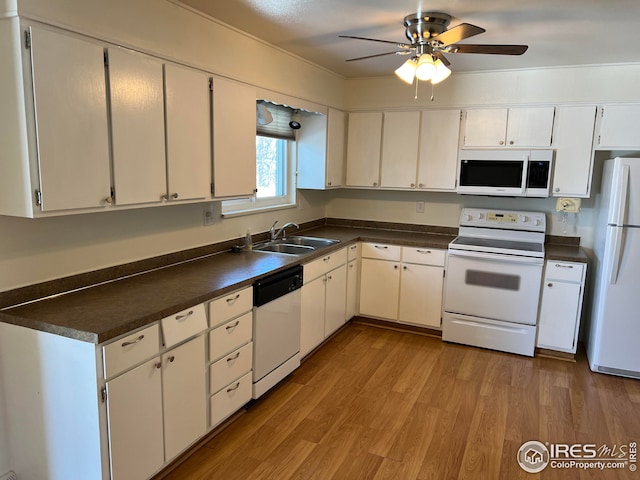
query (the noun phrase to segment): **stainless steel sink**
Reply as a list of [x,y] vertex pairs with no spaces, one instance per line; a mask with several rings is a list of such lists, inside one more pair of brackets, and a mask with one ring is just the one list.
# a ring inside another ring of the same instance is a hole
[[302,236],[293,236],[288,238],[264,242],[254,246],[252,250],[260,252],[279,253],[293,255],[302,255],[310,253],[319,248],[329,246],[339,242],[339,240]]

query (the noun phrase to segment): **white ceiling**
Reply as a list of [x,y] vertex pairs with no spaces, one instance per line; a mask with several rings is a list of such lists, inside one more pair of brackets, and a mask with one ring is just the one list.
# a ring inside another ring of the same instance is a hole
[[474,71],[569,65],[640,62],[640,0],[432,0],[428,2],[421,0],[182,0],[183,3],[234,27],[346,77],[381,76],[390,74],[407,58],[393,55],[346,63],[345,59],[393,51],[394,45],[350,39],[340,39],[338,35],[351,35],[405,42],[403,20],[406,15],[420,11],[446,12],[453,17],[449,28],[464,22],[486,28],[486,32],[460,43],[503,44],[529,44],[529,50],[522,56],[447,54],[453,71]]

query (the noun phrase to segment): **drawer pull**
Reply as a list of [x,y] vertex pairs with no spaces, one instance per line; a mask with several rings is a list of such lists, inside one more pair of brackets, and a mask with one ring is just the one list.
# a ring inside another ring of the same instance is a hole
[[193,311],[189,311],[189,312],[183,315],[178,315],[174,318],[178,321],[181,321],[187,318],[193,314],[194,313]]
[[547,286],[551,288],[552,286],[553,288],[553,283],[548,283],[548,285]]
[[233,303],[237,300],[239,299],[240,295],[239,293],[234,296],[236,297],[231,298],[227,298],[226,301],[229,304]]
[[233,357],[229,357],[225,360],[228,362],[231,362],[239,358],[240,354],[239,350]]
[[375,248],[380,249],[388,249],[388,246],[385,245],[385,246],[374,245]]
[[234,329],[239,325],[240,321],[238,320],[232,325],[225,326],[226,330],[230,330]]
[[425,250],[417,249],[416,252],[422,254],[428,254],[432,253],[431,250]]
[[326,262],[330,261],[330,256],[328,256],[322,259],[324,260],[322,261]]
[[240,382],[236,382],[236,384],[234,386],[227,389],[227,393],[229,393],[238,389],[240,385]]
[[143,340],[145,335],[141,334],[135,340],[131,341],[127,341],[122,343],[121,346],[124,347],[125,347],[136,344]]
[[555,267],[562,268],[567,268],[572,269],[573,267],[573,265],[565,265],[556,263],[555,266]]
[[352,245],[351,247],[350,245],[350,250],[355,250],[357,249],[357,245]]
[[156,369],[160,369],[162,365],[161,362],[156,362],[154,365],[154,366]]
[[172,355],[168,357],[168,361],[171,363],[173,363],[175,359],[175,356]]

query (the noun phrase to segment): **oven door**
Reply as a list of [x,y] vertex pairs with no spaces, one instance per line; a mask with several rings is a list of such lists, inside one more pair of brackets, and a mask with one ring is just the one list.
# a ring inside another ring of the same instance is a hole
[[535,326],[537,317],[543,266],[543,259],[513,255],[487,253],[483,252],[449,250],[444,307],[444,312]]

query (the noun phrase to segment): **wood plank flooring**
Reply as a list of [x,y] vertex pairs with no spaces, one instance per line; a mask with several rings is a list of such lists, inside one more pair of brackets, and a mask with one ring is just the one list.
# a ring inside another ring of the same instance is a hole
[[248,408],[247,412],[164,478],[185,480],[216,479],[338,480],[377,479],[411,480],[416,479],[543,479],[640,479],[640,472],[613,470],[546,469],[536,474],[525,473],[515,460],[519,447],[527,440],[555,443],[588,443],[609,446],[640,442],[640,381],[592,373],[582,352],[576,362],[537,357],[531,358],[446,343],[439,339],[351,323],[306,361],[291,376]]

